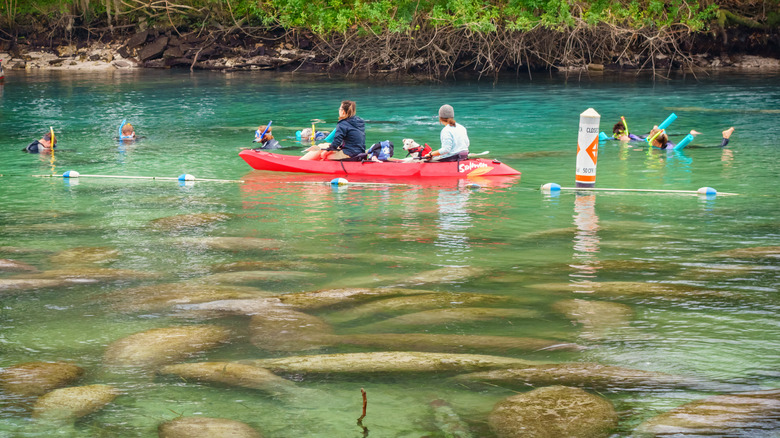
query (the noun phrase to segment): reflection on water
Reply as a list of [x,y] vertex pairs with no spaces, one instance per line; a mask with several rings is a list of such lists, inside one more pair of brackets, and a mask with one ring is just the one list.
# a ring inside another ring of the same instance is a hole
[[468,266],[472,264],[470,253],[472,252],[468,232],[473,225],[469,203],[470,189],[466,188],[467,181],[462,179],[454,190],[439,190],[437,201],[439,217],[431,231],[437,235],[434,244],[437,248],[436,255],[440,264],[452,266]]
[[[613,436],[630,436],[638,423],[702,397],[779,387],[777,326],[780,195],[773,165],[780,157],[771,140],[780,134],[771,113],[752,112],[744,120],[735,114],[736,131],[728,149],[704,148],[672,153],[610,142],[600,147],[598,187],[693,190],[707,186],[739,196],[570,191],[540,196],[538,186],[551,181],[568,187],[574,176],[573,142],[578,114],[590,106],[610,118],[627,110],[615,93],[643,93],[630,109],[632,125],[655,124],[667,104],[694,126],[723,126],[719,111],[693,111],[728,99],[733,108],[748,108],[756,95],[777,107],[776,79],[744,83],[736,80],[697,84],[581,83],[406,85],[349,83],[293,77],[156,73],[102,77],[18,76],[0,101],[0,203],[0,436],[156,436],[158,425],[183,415],[239,420],[268,437],[332,437],[364,434],[355,421],[362,413],[361,387],[367,394],[367,414],[362,423],[373,437],[446,437],[454,424],[474,436],[495,437],[486,420],[498,401],[556,382],[548,375],[483,384],[470,367],[453,370],[469,354],[482,354],[479,364],[500,360],[553,362],[571,366],[566,383],[607,399],[621,414]],[[435,145],[440,128],[431,116],[442,101],[454,104],[476,145],[523,172],[522,178],[481,178],[477,180],[377,180],[346,177],[355,184],[331,186],[332,176],[253,172],[236,154],[251,143],[253,129],[272,115],[258,112],[256,95],[272,105],[279,136],[294,144],[294,133],[315,118],[330,118],[334,103],[354,93],[362,117],[387,122],[368,125],[367,142],[414,137]],[[371,356],[348,356],[359,362],[335,364],[326,372],[274,370],[272,377],[256,369],[235,378],[227,371],[184,376],[160,375],[153,366],[111,366],[106,353],[124,346],[153,364],[171,354],[151,340],[128,346],[134,335],[185,326],[208,326],[227,336],[215,343],[184,342],[174,349],[194,354],[178,361],[226,363],[304,356],[384,352],[382,373],[371,372]],[[8,388],[2,372],[33,361],[74,363],[85,372],[64,386],[111,385],[121,394],[91,414],[54,427],[30,418],[37,398],[23,398]],[[68,170],[91,174],[218,178],[235,182],[29,177]],[[19,150],[49,125],[57,127],[63,147],[54,157],[23,154]],[[147,138],[132,145],[116,144],[116,125],[130,115]],[[772,413],[751,416],[769,431],[777,425]],[[411,372],[391,372],[392,366],[421,368]],[[403,352],[456,356],[403,356]],[[423,370],[434,362],[449,370]]]
[[571,266],[577,270],[571,276],[577,278],[595,278],[599,268],[599,260],[598,256],[599,248],[599,239],[598,235],[599,225],[599,218],[595,211],[596,195],[592,193],[584,192],[577,192],[574,207],[574,223],[577,229],[574,239],[574,252],[573,256],[575,264]]

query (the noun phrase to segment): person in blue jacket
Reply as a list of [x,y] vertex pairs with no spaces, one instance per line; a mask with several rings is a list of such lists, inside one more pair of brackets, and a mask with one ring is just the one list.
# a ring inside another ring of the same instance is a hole
[[305,155],[300,158],[303,160],[353,160],[358,158],[358,156],[365,153],[365,121],[356,115],[356,103],[353,101],[346,100],[341,102],[339,109],[339,119],[331,144],[324,143],[310,147]]

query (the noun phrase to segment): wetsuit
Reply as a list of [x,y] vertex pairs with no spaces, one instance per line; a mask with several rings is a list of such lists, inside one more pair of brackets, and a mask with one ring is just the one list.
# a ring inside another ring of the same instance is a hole
[[255,150],[264,149],[279,149],[282,147],[276,139],[271,139],[263,143],[261,147],[255,148]]
[[27,146],[24,150],[25,152],[32,153],[39,153],[47,149],[49,149],[44,147],[45,146],[38,141],[40,140],[35,140]]

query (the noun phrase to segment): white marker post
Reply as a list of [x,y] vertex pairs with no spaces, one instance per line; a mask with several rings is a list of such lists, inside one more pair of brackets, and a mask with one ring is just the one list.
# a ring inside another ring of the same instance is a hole
[[575,179],[576,187],[584,187],[591,188],[595,186],[599,133],[600,116],[592,107],[580,114],[580,120],[578,140]]

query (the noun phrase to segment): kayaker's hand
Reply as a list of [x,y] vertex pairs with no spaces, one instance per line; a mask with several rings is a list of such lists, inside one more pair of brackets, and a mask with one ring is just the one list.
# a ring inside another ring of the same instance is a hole
[[428,154],[422,157],[422,158],[427,161],[429,161],[433,158],[432,154]]

